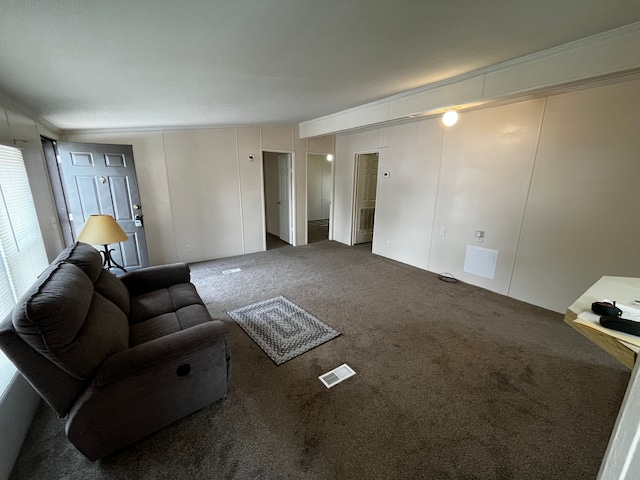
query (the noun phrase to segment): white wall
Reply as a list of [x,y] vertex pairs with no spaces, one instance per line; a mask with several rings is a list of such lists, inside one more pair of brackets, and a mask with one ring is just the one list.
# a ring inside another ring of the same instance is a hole
[[[244,252],[242,214],[236,129],[210,129],[205,130],[171,131],[164,132],[165,154],[178,258],[182,261],[209,259],[230,256]],[[191,252],[187,251],[187,245],[191,245]]]
[[[63,248],[63,242],[59,229],[56,210],[53,200],[40,138],[40,131],[55,139],[56,134],[37,123],[25,114],[0,103],[0,143],[21,148],[23,154],[41,230],[48,258],[52,261]],[[21,375],[17,374],[0,399],[0,472],[0,479],[8,478],[21,447],[40,398],[37,394]]]
[[[544,98],[483,110],[479,110],[462,115],[457,125],[445,131],[442,153],[442,163],[435,215],[429,269],[436,272],[448,271],[460,279],[502,294],[507,294],[515,259],[520,227],[524,213],[544,104]],[[463,272],[465,252],[467,244],[499,251],[495,276],[493,280]],[[475,242],[475,233],[479,230],[485,232],[484,243]],[[446,236],[439,236],[440,227],[446,228]]]
[[575,299],[603,275],[640,277],[640,102],[640,80],[552,97],[547,101],[536,160],[510,292],[511,296],[536,304],[549,305],[560,311],[568,299]]
[[[428,269],[433,217],[437,192],[443,131],[438,122],[432,119],[393,126],[383,129],[385,148],[381,149],[378,172],[378,185],[373,242],[372,249],[374,253],[424,269]],[[390,177],[385,179],[382,175],[384,171],[390,172]]]
[[0,399],[0,443],[0,480],[8,478],[19,452],[40,399],[38,395],[28,382],[18,373],[5,393]]
[[[350,245],[355,154],[378,149],[381,153],[380,171],[390,170],[390,178],[379,178],[373,253],[439,273],[446,271],[467,282],[560,312],[602,275],[637,276],[640,271],[640,222],[635,218],[640,206],[637,183],[640,178],[640,80],[633,81],[462,113],[457,125],[447,129],[435,118],[338,134],[336,140],[335,240]],[[466,245],[479,246],[500,251],[494,280],[463,272]],[[475,243],[474,231],[485,230],[485,243]],[[600,221],[616,227],[612,230],[598,227]],[[446,227],[446,236],[439,236],[440,227]]]
[[52,261],[64,247],[54,204],[40,137],[41,131],[46,132],[48,136],[55,138],[55,133],[47,130],[26,115],[9,107],[3,107],[0,102],[0,143],[21,148],[30,183],[39,222],[48,258]]
[[[293,156],[294,202],[296,245],[304,245],[306,232],[306,156],[308,151],[333,151],[333,136],[304,140],[299,139],[296,126],[265,126],[261,127],[188,129],[141,132],[80,132],[67,135],[68,141],[132,144],[144,211],[150,260],[153,265],[178,261],[192,262],[260,251],[264,249],[265,226],[263,222],[264,208],[261,151],[291,152]],[[187,251],[186,245],[191,245],[191,251]]]

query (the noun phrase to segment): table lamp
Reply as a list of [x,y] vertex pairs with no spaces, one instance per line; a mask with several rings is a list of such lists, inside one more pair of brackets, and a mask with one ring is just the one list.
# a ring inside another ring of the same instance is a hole
[[118,268],[126,272],[125,268],[115,262],[110,254],[115,249],[109,249],[108,245],[112,243],[118,243],[129,239],[127,235],[111,215],[95,214],[89,216],[77,239],[79,241],[95,245],[100,244],[104,246],[104,251],[99,252],[103,255],[103,268],[110,270],[113,268]]

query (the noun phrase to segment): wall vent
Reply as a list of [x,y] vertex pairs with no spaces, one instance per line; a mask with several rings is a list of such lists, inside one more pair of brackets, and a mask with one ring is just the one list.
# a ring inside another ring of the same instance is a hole
[[241,272],[241,269],[239,268],[232,268],[234,269],[224,270],[223,269],[222,274],[227,275],[227,274],[231,274]]
[[331,387],[352,376],[356,374],[354,370],[346,364],[340,366],[318,377],[327,388],[331,388]]
[[463,271],[469,273],[493,280],[495,276],[499,252],[496,250],[489,249],[467,245]]

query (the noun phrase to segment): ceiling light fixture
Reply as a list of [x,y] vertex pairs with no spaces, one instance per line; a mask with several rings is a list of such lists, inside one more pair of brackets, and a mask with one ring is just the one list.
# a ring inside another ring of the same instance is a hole
[[331,154],[327,154],[326,159],[331,162],[333,160],[334,156]]
[[451,126],[455,125],[458,119],[458,115],[456,111],[452,110],[445,112],[442,118],[442,121],[445,126]]

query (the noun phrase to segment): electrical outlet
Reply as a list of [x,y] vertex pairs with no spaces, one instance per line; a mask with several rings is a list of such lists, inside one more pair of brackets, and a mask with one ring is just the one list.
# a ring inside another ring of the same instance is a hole
[[446,227],[440,227],[439,234],[441,236],[445,236],[446,234]]
[[390,242],[388,239],[386,242],[386,247],[390,247]]
[[192,250],[191,244],[186,244],[186,250],[187,252],[191,252]]

